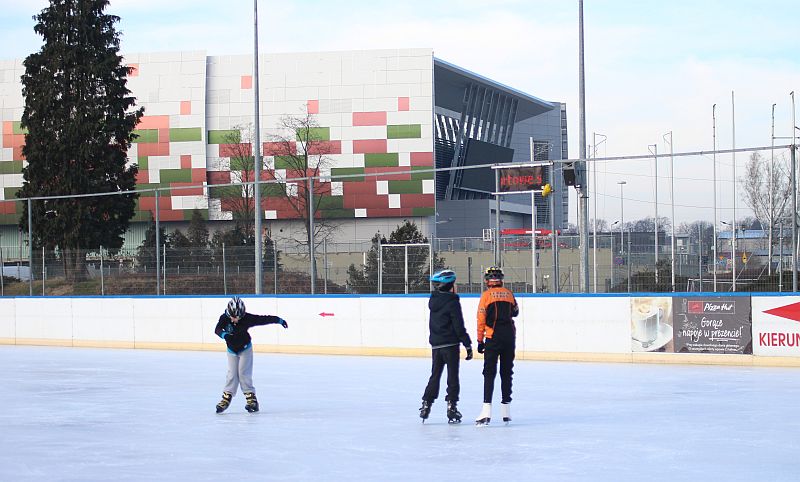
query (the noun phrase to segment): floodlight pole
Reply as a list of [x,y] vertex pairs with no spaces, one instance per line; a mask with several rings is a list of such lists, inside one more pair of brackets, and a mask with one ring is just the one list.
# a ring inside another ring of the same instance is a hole
[[718,256],[717,231],[718,220],[717,213],[717,201],[716,156],[716,121],[715,112],[716,104],[712,104],[712,116],[713,160],[713,216],[714,220],[713,231],[713,246],[714,262],[712,266],[713,274],[713,291],[717,293],[717,265],[719,254]]
[[581,250],[580,255],[580,270],[581,288],[583,293],[589,293],[588,245],[588,183],[586,179],[586,132],[585,109],[585,83],[584,60],[584,39],[583,16],[583,0],[579,0],[579,150],[579,163],[583,164],[581,185],[577,192],[579,204],[579,217],[578,221]]
[[254,258],[255,262],[255,294],[262,294],[262,222],[261,224],[262,212],[260,190],[261,160],[260,125],[259,86],[258,38],[258,23],[257,0],[254,0],[254,57],[253,61],[254,65],[253,77],[254,91],[254,144],[253,148],[254,156],[254,175],[255,179],[254,188],[254,221],[255,254]]

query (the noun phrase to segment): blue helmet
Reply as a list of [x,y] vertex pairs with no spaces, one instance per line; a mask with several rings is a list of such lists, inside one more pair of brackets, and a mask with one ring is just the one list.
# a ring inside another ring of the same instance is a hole
[[444,269],[437,272],[429,278],[436,289],[442,291],[449,291],[450,287],[455,283],[456,279],[456,273],[452,270],[448,269]]

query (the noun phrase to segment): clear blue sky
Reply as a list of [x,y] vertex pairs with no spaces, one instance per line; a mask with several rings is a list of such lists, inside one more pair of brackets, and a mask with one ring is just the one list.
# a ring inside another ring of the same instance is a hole
[[[657,144],[660,152],[669,151],[661,136],[672,130],[675,152],[711,149],[711,105],[717,103],[717,138],[720,149],[732,146],[731,90],[736,92],[736,147],[770,145],[770,106],[776,102],[776,135],[790,136],[791,115],[789,91],[796,90],[800,98],[800,2],[794,0],[746,1],[698,0],[653,1],[585,0],[586,93],[587,143],[593,131],[609,136],[598,152],[600,156],[646,154],[648,144]],[[263,53],[303,51],[410,47],[431,47],[438,57],[544,99],[567,102],[571,157],[578,154],[577,0],[422,1],[306,0],[293,2],[259,1],[260,48]],[[178,50],[204,50],[210,55],[252,52],[252,0],[113,0],[108,11],[121,17],[122,52]],[[652,215],[653,173],[650,163],[606,163],[598,180],[598,217],[613,221],[619,217],[619,194],[617,180],[626,179],[625,219]],[[48,3],[41,0],[0,0],[0,58],[20,58],[39,48],[41,41],[34,33],[32,16]],[[697,211],[711,206],[711,165],[707,157],[675,161],[677,220],[711,217]],[[719,207],[728,210],[734,197],[730,156],[718,159]],[[669,214],[669,184],[659,183],[659,215]],[[667,177],[667,161],[659,163],[659,176]],[[747,154],[736,157],[742,172]]]

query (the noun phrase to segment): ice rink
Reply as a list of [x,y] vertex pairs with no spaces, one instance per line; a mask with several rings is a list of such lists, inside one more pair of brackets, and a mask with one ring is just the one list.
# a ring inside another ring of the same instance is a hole
[[653,480],[800,481],[800,370],[788,368],[570,363],[517,361],[511,425],[497,424],[499,384],[495,394],[495,416],[490,427],[477,428],[472,424],[481,404],[482,360],[462,361],[460,408],[465,418],[463,425],[446,424],[443,386],[428,423],[421,424],[417,411],[430,368],[428,359],[367,357],[255,354],[254,377],[262,412],[248,415],[240,393],[225,414],[214,414],[227,371],[224,352],[208,352],[0,346],[0,384],[4,409],[0,414],[0,480],[137,480],[456,480],[460,481],[525,480],[649,481]]

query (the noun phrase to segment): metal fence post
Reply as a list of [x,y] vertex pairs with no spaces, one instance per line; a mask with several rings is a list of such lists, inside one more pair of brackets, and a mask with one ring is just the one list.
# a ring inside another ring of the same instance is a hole
[[228,294],[227,285],[226,262],[226,256],[225,245],[226,244],[222,243],[222,255],[223,277],[223,282],[224,294],[226,295]]
[[104,275],[103,268],[104,270],[103,255],[103,248],[104,247],[100,246],[100,271],[101,291],[101,295],[104,295]]
[[46,273],[45,252],[45,248],[43,245],[42,250],[42,295],[44,296],[46,292],[45,283],[46,277]]
[[160,240],[159,206],[159,191],[155,190],[155,205],[154,210],[155,214],[154,218],[155,222],[155,247],[154,245],[156,260],[155,273],[157,285],[156,288],[156,292],[157,296],[161,294],[160,273],[160,254],[159,250]]
[[2,242],[0,242],[0,296],[4,296],[4,263],[2,246]]
[[[29,295],[33,297],[33,280],[34,276],[32,250],[32,202],[30,198],[27,200],[28,210],[28,247],[29,269]],[[20,255],[21,258],[21,252]]]

